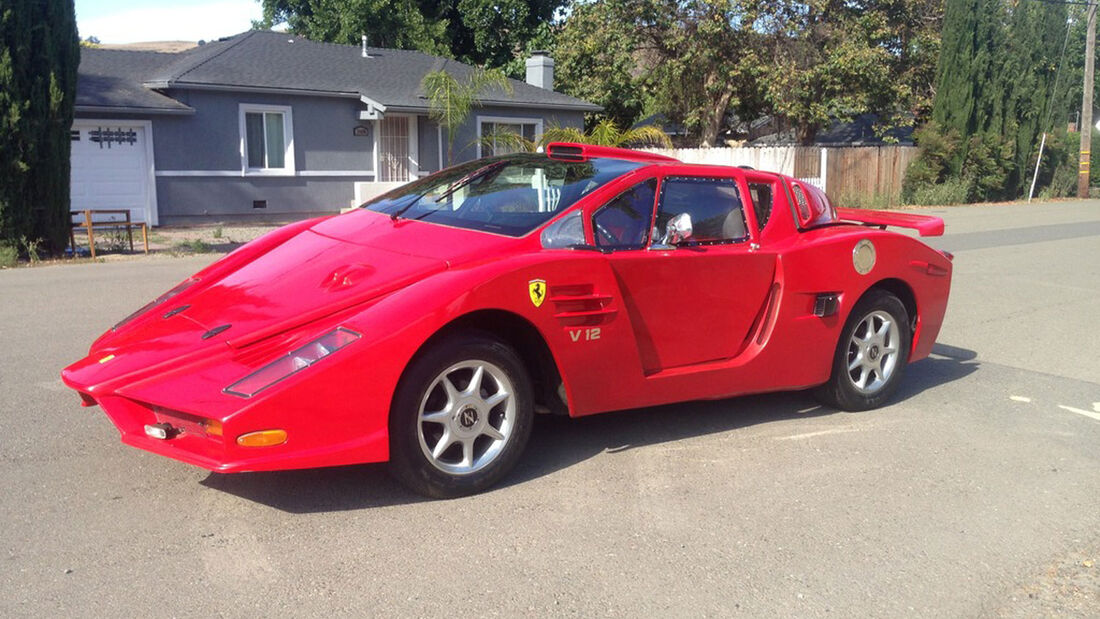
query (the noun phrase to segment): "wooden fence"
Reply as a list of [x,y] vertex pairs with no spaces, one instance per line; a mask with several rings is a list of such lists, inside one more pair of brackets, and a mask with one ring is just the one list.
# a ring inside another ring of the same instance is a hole
[[916,147],[887,145],[883,146],[823,147],[758,147],[691,149],[645,149],[674,157],[688,163],[731,165],[746,165],[761,170],[783,173],[824,188],[838,206],[892,206],[900,203],[901,186],[906,168],[919,151]]
[[902,184],[906,169],[920,149],[912,146],[871,146],[863,147],[827,148],[826,190],[835,203],[841,206],[890,206],[899,204]]

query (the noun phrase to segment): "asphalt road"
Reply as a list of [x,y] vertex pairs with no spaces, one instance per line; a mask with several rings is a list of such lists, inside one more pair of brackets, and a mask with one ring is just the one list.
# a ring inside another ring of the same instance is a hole
[[949,234],[930,243],[956,253],[952,299],[935,356],[911,366],[896,403],[875,412],[851,414],[820,408],[805,394],[782,394],[639,410],[577,420],[541,417],[523,463],[503,487],[479,496],[443,502],[423,501],[400,488],[376,465],[296,472],[221,476],[121,445],[117,433],[98,409],[83,409],[57,378],[60,368],[83,355],[97,333],[212,259],[204,256],[0,271],[0,544],[0,616],[665,616],[1100,616],[1100,201],[940,209]]

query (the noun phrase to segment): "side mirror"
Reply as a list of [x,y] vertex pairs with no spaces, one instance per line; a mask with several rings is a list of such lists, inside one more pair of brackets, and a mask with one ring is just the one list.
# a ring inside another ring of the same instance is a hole
[[667,224],[666,231],[661,243],[664,245],[674,246],[685,241],[690,240],[693,234],[693,227],[691,217],[689,213],[682,213],[673,217]]

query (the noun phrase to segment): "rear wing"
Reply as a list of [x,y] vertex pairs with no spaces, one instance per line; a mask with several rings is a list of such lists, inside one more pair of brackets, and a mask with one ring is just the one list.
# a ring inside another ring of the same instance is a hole
[[920,236],[941,236],[944,231],[944,221],[938,217],[890,211],[838,208],[837,212],[840,220],[882,227],[890,226],[906,228],[917,230]]

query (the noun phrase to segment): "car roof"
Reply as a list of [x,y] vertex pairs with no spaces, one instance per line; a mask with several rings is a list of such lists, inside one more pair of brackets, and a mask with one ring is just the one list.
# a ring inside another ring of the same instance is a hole
[[549,158],[570,161],[582,161],[592,158],[601,158],[616,159],[649,164],[645,166],[673,167],[683,172],[730,171],[739,171],[776,178],[784,178],[782,174],[769,171],[757,170],[747,167],[716,164],[687,163],[659,153],[622,148],[563,142],[553,142],[548,145],[546,151]]

